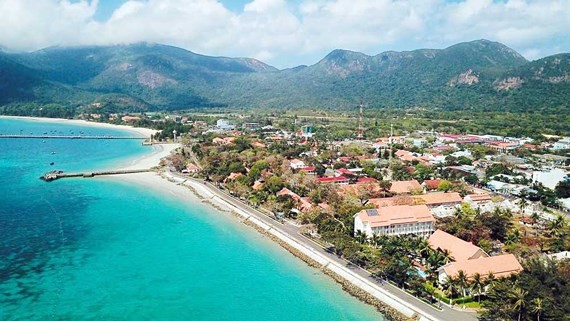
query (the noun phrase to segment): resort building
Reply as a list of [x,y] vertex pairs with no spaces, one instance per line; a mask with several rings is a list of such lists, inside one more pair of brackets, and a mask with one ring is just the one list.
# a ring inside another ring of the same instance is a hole
[[404,205],[398,206],[391,206],[374,209],[366,209],[359,212],[354,216],[354,232],[362,231],[369,237],[375,234],[391,236],[396,235],[414,234],[426,238],[434,231],[435,220],[426,205],[413,206]]
[[477,273],[484,279],[491,273],[497,278],[507,277],[511,275],[519,273],[524,269],[513,254],[506,254],[497,256],[483,257],[478,259],[453,262],[447,264],[438,269],[438,277],[440,284],[445,283],[448,277],[456,277],[460,270],[464,272],[468,279],[472,279],[473,275]]
[[490,256],[480,248],[471,243],[458,238],[450,234],[438,229],[429,237],[428,242],[433,249],[436,250],[448,251],[454,261],[464,261],[482,258],[482,257],[486,257]]

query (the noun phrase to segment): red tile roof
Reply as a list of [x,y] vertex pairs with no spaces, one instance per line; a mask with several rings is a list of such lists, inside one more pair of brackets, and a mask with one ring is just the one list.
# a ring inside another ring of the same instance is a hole
[[392,206],[375,209],[362,210],[357,214],[363,222],[368,222],[371,227],[390,226],[389,225],[421,222],[435,222],[434,218],[427,207],[424,205],[412,206],[405,205],[401,206]]
[[478,258],[482,256],[488,256],[483,250],[471,243],[458,238],[450,234],[438,229],[429,237],[428,242],[433,249],[437,250],[438,248],[442,250],[448,250],[454,261],[464,261]]
[[347,182],[349,181],[348,178],[347,178],[343,176],[338,176],[340,177],[326,177],[316,178],[316,182],[319,183],[336,183]]
[[408,181],[392,181],[392,186],[391,184],[390,192],[397,194],[402,194],[409,193],[413,190],[417,189],[421,189],[421,187],[418,181],[416,180],[412,180]]
[[484,279],[491,271],[496,278],[507,277],[511,275],[519,273],[524,269],[513,254],[504,254],[506,255],[501,255],[458,262],[453,262],[443,266],[442,268],[448,276],[455,277],[459,271],[463,271],[467,276],[468,278],[472,277],[475,273],[479,273]]
[[439,185],[443,180],[439,179],[436,179],[432,180],[424,180],[423,184],[425,185],[427,189],[433,190],[437,189]]

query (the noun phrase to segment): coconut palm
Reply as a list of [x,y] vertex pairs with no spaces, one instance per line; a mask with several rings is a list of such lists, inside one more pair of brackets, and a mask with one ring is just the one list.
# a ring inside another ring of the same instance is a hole
[[497,280],[493,273],[491,272],[489,272],[486,279],[485,280],[484,284],[485,282],[486,291],[488,291],[492,288],[493,288]]
[[531,302],[532,305],[531,312],[537,315],[537,321],[540,321],[540,317],[543,311],[543,299],[539,298],[534,298]]
[[471,291],[475,291],[475,293],[477,293],[478,302],[480,305],[480,297],[482,293],[482,290],[485,284],[479,273],[475,273],[472,277],[471,282]]
[[459,270],[457,274],[456,280],[458,288],[459,288],[462,293],[463,297],[467,296],[466,295],[466,290],[469,286],[469,281],[467,277],[467,276],[463,270]]
[[526,302],[528,292],[520,288],[516,287],[510,291],[508,295],[509,297],[513,302],[513,308],[517,313],[518,311],[518,321],[522,320],[521,319],[522,313],[525,308],[527,305],[527,300]]
[[360,244],[364,244],[366,242],[367,238],[367,237],[366,233],[361,230],[357,230],[354,236],[356,239]]
[[517,202],[518,207],[519,205],[520,211],[521,213],[524,218],[524,211],[529,205],[528,201],[524,198],[520,198]]
[[455,278],[448,276],[447,276],[444,281],[442,285],[443,291],[446,296],[449,297],[450,301],[450,305],[453,305],[453,296],[457,289],[457,282]]
[[455,260],[451,254],[451,252],[449,250],[445,249],[443,250],[441,250],[441,254],[442,254],[444,259],[444,263],[446,264],[452,261],[456,261]]

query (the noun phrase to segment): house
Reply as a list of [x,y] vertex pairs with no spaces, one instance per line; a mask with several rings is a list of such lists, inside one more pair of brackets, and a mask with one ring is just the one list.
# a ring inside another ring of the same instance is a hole
[[417,180],[410,180],[408,181],[392,181],[392,184],[389,191],[394,194],[409,194],[413,191],[417,190],[421,190],[421,186]]
[[520,273],[523,269],[521,265],[513,254],[506,254],[495,256],[478,258],[477,259],[453,262],[446,264],[438,269],[438,277],[440,284],[446,282],[447,277],[456,277],[460,270],[464,272],[468,279],[471,279],[477,272],[483,280],[491,273],[497,278],[507,277],[511,275]]
[[349,179],[343,176],[339,176],[337,177],[321,177],[316,179],[316,182],[319,183],[332,183],[336,184],[345,185],[349,184]]
[[373,209],[366,209],[359,212],[354,215],[354,232],[362,231],[369,237],[375,234],[392,236],[393,235],[415,234],[426,238],[434,231],[435,219],[425,205],[412,206],[408,205],[401,205],[399,206],[390,206]]
[[244,129],[249,130],[256,130],[260,128],[260,124],[258,123],[244,123],[243,126]]
[[410,162],[416,160],[417,160],[417,158],[414,153],[404,150],[399,150],[395,152],[395,156],[401,160],[401,161],[405,161]]
[[290,162],[290,167],[295,170],[307,167],[305,163],[301,160],[297,159],[292,159]]
[[312,209],[314,207],[311,203],[308,198],[304,198],[284,187],[281,191],[277,192],[277,196],[288,196],[292,198],[295,206],[298,211],[302,212],[306,212]]
[[121,119],[122,121],[127,122],[134,122],[139,120],[142,118],[135,116],[123,116]]
[[229,123],[226,119],[218,119],[216,123],[216,127],[221,130],[230,130],[235,128],[235,126],[230,124]]
[[186,165],[186,173],[195,173],[199,171],[200,170],[199,167],[192,163],[190,163]]
[[436,250],[448,251],[454,261],[458,262],[482,258],[482,257],[486,257],[490,256],[480,248],[471,243],[458,238],[450,234],[438,229],[429,237],[428,242],[433,249]]
[[301,168],[300,167],[300,171],[306,173],[308,175],[316,175],[316,167],[314,166],[309,166]]
[[263,183],[261,180],[256,180],[253,185],[252,187],[254,191],[255,190],[258,191],[262,189],[264,184]]
[[377,183],[377,180],[375,178],[371,177],[361,177],[357,179],[356,184],[362,184],[373,183]]
[[416,204],[423,204],[427,205],[433,215],[440,218],[444,217],[448,217],[454,215],[456,208],[458,208],[462,202],[462,198],[460,194],[456,192],[450,193],[432,193],[417,195],[412,196]]
[[424,190],[438,190],[436,189],[440,186],[438,185],[444,180],[438,179],[434,179],[430,180],[424,180],[424,182],[420,185],[422,186]]
[[490,202],[492,200],[491,196],[487,193],[484,193],[480,194],[470,194],[466,196],[465,196],[464,200],[468,203],[470,203],[474,205],[478,205],[482,203]]
[[224,183],[225,183],[229,181],[234,180],[239,177],[243,175],[242,173],[236,172],[232,172],[225,180],[224,178]]

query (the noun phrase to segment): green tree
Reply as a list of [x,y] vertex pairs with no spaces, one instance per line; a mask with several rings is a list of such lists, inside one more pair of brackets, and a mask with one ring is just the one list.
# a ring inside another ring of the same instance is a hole
[[440,182],[437,188],[438,191],[448,192],[449,191],[453,188],[453,186],[451,182],[446,180],[444,180]]

